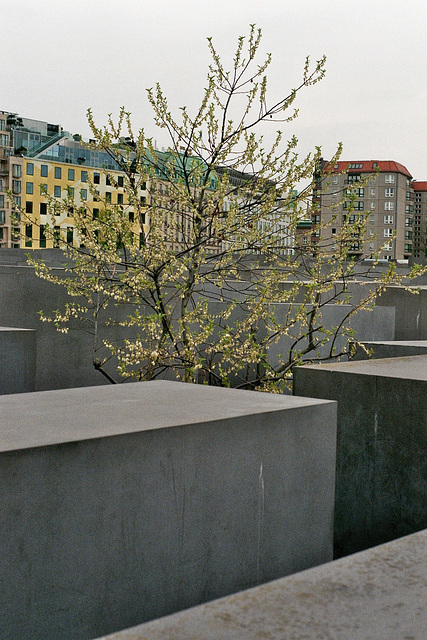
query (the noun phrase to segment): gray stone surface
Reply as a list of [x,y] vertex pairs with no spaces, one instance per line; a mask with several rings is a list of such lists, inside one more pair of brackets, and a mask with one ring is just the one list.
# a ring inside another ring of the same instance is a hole
[[36,351],[36,332],[32,330],[8,327],[0,327],[0,395],[17,393],[30,392],[35,390]]
[[0,397],[0,496],[2,516],[0,523],[0,640],[86,640],[164,615],[328,561],[332,556],[336,426],[336,403],[168,382],[151,383],[54,391]]
[[382,306],[393,306],[396,310],[396,323],[395,340],[422,340],[426,338],[427,334],[427,284],[415,287],[411,287],[412,291],[396,287],[387,287],[379,299],[378,304]]
[[335,528],[335,556],[339,557],[426,528],[427,520],[427,356],[418,356],[301,367],[296,369],[294,379],[294,394],[301,396],[334,399],[338,401],[338,419]]
[[427,625],[427,532],[423,531],[345,558],[183,612],[105,637],[100,640],[303,640],[425,640]]
[[366,360],[372,358],[379,359],[427,354],[427,340],[397,341],[367,341],[363,340],[362,343],[369,352],[368,354],[362,346],[356,345],[356,350],[352,360]]

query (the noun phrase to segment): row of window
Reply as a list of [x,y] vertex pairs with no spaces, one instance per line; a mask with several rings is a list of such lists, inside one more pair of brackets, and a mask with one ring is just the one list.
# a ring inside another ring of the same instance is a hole
[[[54,168],[54,179],[62,179],[62,167],[56,166]],[[26,171],[27,175],[34,175],[34,163],[26,162]],[[75,169],[67,168],[67,178],[70,182],[75,180]],[[42,164],[40,167],[40,173],[42,177],[47,177],[49,169],[48,165]],[[93,177],[93,184],[101,184],[101,172],[94,172]],[[118,175],[116,181],[118,188],[124,188],[124,176]],[[80,179],[83,183],[88,181],[88,172],[85,170],[81,170],[80,175]],[[106,185],[111,187],[112,183],[110,177],[106,174]],[[141,190],[146,190],[146,184],[144,181],[140,186]],[[21,168],[20,165],[14,165],[14,167],[19,167],[19,173]],[[15,177],[20,177],[20,174]]]

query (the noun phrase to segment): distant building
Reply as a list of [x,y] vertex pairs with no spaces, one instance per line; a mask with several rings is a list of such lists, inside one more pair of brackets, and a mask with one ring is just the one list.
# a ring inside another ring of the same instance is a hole
[[[354,237],[350,250],[350,254],[361,258],[376,255],[381,259],[390,260],[408,260],[413,254],[413,234],[414,192],[411,175],[405,166],[395,161],[340,161],[332,168],[327,161],[321,160],[313,201],[313,243],[320,242],[329,243],[333,250],[334,238],[347,220],[353,222],[368,215],[365,237]],[[330,175],[322,174],[326,169]]]
[[427,258],[427,181],[414,181],[413,184],[415,201],[413,239],[413,254],[414,258]]

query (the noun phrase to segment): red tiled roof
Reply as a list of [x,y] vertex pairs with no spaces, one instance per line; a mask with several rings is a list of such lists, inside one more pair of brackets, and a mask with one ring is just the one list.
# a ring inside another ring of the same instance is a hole
[[[340,172],[363,173],[373,173],[379,169],[381,172],[400,173],[412,179],[412,176],[404,165],[394,161],[380,161],[372,160],[366,161],[352,160],[350,161],[339,161],[335,166],[330,169],[332,173]],[[356,168],[349,168],[349,165],[363,165]]]
[[414,191],[427,191],[427,181],[414,181],[413,184]]

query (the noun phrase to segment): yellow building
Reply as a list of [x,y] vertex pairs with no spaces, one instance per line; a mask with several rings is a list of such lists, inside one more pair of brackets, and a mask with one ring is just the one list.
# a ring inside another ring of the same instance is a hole
[[[84,206],[94,219],[98,217],[100,209],[106,205],[118,205],[130,222],[135,222],[135,209],[129,205],[125,185],[126,176],[123,172],[108,170],[108,174],[101,169],[74,164],[49,161],[45,159],[24,157],[20,159],[22,163],[22,210],[25,212],[21,221],[21,246],[29,248],[51,248],[59,245],[61,238],[69,244],[80,246],[85,240],[78,237],[75,230],[73,214],[75,207]],[[147,185],[141,181],[139,192],[140,204],[145,207],[147,200]],[[148,227],[144,212],[142,222],[146,234]],[[63,205],[55,209],[56,200]],[[71,206],[64,206],[69,202]]]

